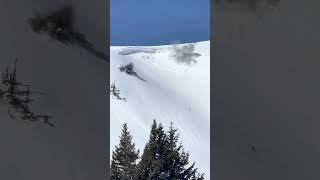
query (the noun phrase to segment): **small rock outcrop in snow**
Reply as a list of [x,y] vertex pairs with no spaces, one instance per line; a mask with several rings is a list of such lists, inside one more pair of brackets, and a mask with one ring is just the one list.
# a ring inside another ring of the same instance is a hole
[[141,77],[137,74],[138,73],[134,71],[134,67],[133,63],[129,63],[129,64],[122,66],[119,67],[119,69],[120,71],[125,73],[131,76],[133,76],[143,81],[147,81]]

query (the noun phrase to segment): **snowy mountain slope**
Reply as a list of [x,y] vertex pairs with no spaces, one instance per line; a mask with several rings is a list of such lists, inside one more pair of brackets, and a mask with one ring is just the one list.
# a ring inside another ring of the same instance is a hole
[[[210,178],[210,82],[210,41],[193,44],[171,45],[147,47],[111,47],[110,52],[111,61],[110,68],[110,83],[115,83],[115,85],[120,91],[120,96],[127,99],[123,101],[110,97],[111,133],[111,152],[118,143],[122,124],[126,121],[132,133],[138,149],[142,151],[149,137],[149,133],[153,118],[160,122],[167,128],[171,120],[179,130],[181,140],[187,151],[190,151],[190,160],[195,162],[200,171],[205,173],[206,180]],[[133,69],[144,81],[120,71],[119,67],[129,64],[133,63]],[[186,62],[179,61],[185,58]],[[195,64],[193,60],[197,61]]]

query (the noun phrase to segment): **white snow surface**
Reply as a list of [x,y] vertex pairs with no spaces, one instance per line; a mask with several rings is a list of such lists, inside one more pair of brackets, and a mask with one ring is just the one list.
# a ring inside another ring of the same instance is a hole
[[[180,133],[180,140],[184,146],[185,150],[190,152],[190,163],[195,161],[199,171],[205,173],[205,179],[210,179],[210,41],[203,41],[205,42],[192,43],[195,47],[193,53],[201,54],[195,58],[197,62],[192,64],[178,63],[172,54],[174,53],[174,46],[182,46],[191,44],[155,46],[139,46],[130,47],[112,46],[110,49],[110,55],[111,59],[110,63],[110,83],[115,83],[116,87],[120,90],[120,95],[128,100],[126,102],[110,97],[111,135],[110,143],[111,153],[119,142],[122,124],[127,122],[137,148],[142,152],[144,147],[148,140],[153,119],[162,124],[167,131],[171,121]],[[133,76],[130,76],[120,71],[119,67],[133,62],[135,72],[145,80],[145,82]],[[132,53],[129,52],[132,48]]]

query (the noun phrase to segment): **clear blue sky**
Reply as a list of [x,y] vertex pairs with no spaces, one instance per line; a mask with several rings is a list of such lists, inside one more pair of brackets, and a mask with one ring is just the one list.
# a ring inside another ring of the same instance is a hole
[[110,19],[111,41],[111,45],[153,45],[168,44],[174,41],[189,42],[202,41],[210,39],[210,0],[111,0],[111,15]]

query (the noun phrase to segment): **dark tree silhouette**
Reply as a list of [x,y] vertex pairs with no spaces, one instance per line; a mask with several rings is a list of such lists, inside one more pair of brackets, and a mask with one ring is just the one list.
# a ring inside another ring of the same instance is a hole
[[138,151],[135,150],[134,143],[132,143],[132,137],[128,129],[126,124],[124,124],[120,138],[120,144],[113,153],[111,164],[111,179],[114,180],[126,179],[143,180],[204,180],[204,174],[200,174],[195,166],[195,163],[189,165],[189,153],[185,152],[181,143],[179,145],[179,136],[177,133],[177,129],[174,128],[172,122],[169,131],[165,132],[161,124],[158,125],[156,121],[154,120],[151,128],[149,140],[145,147],[139,163],[137,165],[138,155]]
[[30,94],[36,94],[36,92],[34,92],[30,91],[30,86],[26,84],[22,83],[17,80],[17,58],[14,63],[14,67],[12,72],[11,73],[8,65],[6,69],[2,74],[2,86],[0,89],[0,94],[1,100],[4,104],[8,104],[9,105],[8,114],[11,119],[17,119],[15,115],[13,114],[17,114],[20,118],[20,119],[32,122],[40,121],[45,124],[51,127],[54,127],[54,124],[48,120],[53,117],[52,116],[44,115],[39,115],[34,113],[31,108],[30,105],[35,100],[31,99]]
[[166,134],[161,124],[157,125],[156,121],[154,120],[151,130],[150,138],[145,148],[140,162],[138,168],[137,179],[170,179],[193,180],[191,179],[199,180],[204,179],[202,174],[198,174],[196,167],[194,169],[195,163],[188,167],[189,163],[189,153],[185,152],[181,144],[178,145],[179,141],[179,137],[176,133],[177,129],[173,128],[173,124],[172,123],[169,130]]
[[113,98],[114,97],[119,100],[127,101],[126,98],[121,97],[120,94],[120,90],[116,87],[115,83],[112,83],[110,87],[110,94]]
[[139,168],[138,172],[137,179],[155,179],[160,178],[162,179],[164,175],[165,155],[166,137],[165,133],[161,124],[160,123],[159,127],[154,119],[151,129],[149,141],[146,145],[140,162],[138,168]]
[[135,145],[132,141],[132,136],[129,131],[127,125],[128,124],[124,124],[120,138],[120,142],[119,146],[116,146],[114,151],[113,152],[112,156],[111,169],[111,179],[116,180],[134,180],[137,166],[137,161],[139,157],[139,151],[135,149]]
[[178,129],[173,128],[173,123],[171,123],[167,136],[167,140],[165,162],[165,166],[167,170],[166,175],[168,179],[203,179],[203,174],[196,173],[198,169],[194,168],[195,164],[194,162],[190,167],[186,167],[189,165],[189,153],[185,152],[181,143],[178,146],[179,140],[179,134],[177,134]]

